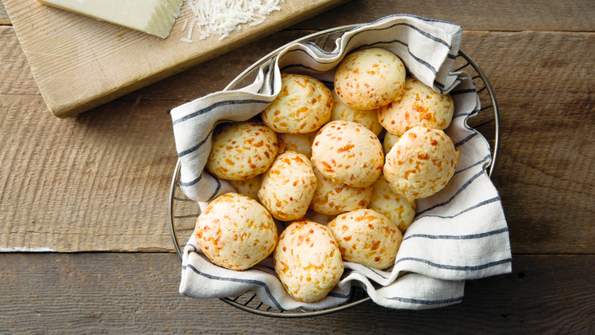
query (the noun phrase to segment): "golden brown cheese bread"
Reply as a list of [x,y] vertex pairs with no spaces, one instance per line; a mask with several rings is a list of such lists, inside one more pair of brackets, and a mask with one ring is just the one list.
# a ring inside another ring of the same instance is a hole
[[228,193],[218,197],[211,202],[200,215],[196,223],[195,236],[202,252],[215,264],[233,270],[245,270],[255,265],[270,255],[275,248],[277,241],[277,229],[272,217],[263,206],[251,198],[235,193]]
[[311,158],[312,147],[313,141],[315,137],[317,132],[316,131],[311,133],[299,134],[295,134],[281,133],[277,134],[278,139],[280,144],[281,151],[292,151],[297,152],[304,155],[309,159]]
[[386,179],[395,193],[405,197],[410,201],[430,196],[443,189],[454,174],[460,153],[455,147],[451,139],[443,131],[424,127],[414,127],[403,134],[387,156],[383,171]]
[[275,270],[281,282],[289,294],[298,301],[307,302],[315,302],[324,299],[341,278],[344,270],[341,254],[331,232],[327,227],[308,220],[300,220],[292,223],[282,233],[274,253],[274,264]]
[[237,193],[244,195],[257,201],[259,201],[258,196],[258,192],[261,186],[262,175],[258,175],[252,178],[241,180],[229,180],[230,184],[234,187]]
[[332,95],[330,91],[323,83],[316,79],[308,76],[293,74],[282,74],[282,87],[280,92],[274,101],[266,108],[261,113],[261,118],[265,124],[278,133],[292,133],[292,134],[313,132],[317,130],[329,120],[332,107]]
[[210,173],[219,178],[230,180],[236,180],[249,179],[265,172],[270,166],[278,151],[278,143],[276,133],[261,122],[247,121],[243,122],[226,123],[217,126],[213,134],[213,142],[211,151],[207,161],[206,168]]
[[346,121],[332,121],[325,125],[316,135],[312,149],[312,161],[321,173],[335,183],[358,187],[367,187],[372,185],[381,173],[384,158],[381,145],[376,135],[362,125]]
[[260,200],[263,205],[276,219],[284,221],[296,220],[302,218],[305,214],[312,199],[317,186],[317,180],[313,171],[313,167],[309,160],[303,155],[295,152],[287,151],[277,157],[269,169],[263,176],[261,188],[258,194]]
[[379,135],[383,129],[383,128],[378,121],[377,116],[377,110],[357,110],[349,107],[342,103],[338,97],[335,90],[332,91],[333,97],[333,107],[330,119],[331,121],[340,120],[355,122],[371,130],[375,135]]
[[386,132],[383,142],[383,147],[385,156],[388,155],[388,154],[394,145],[395,145],[399,138],[399,136],[394,135],[390,134],[392,133]]
[[413,221],[415,216],[416,206],[415,201],[409,201],[404,197],[395,193],[390,186],[382,174],[377,181],[373,185],[372,199],[369,205],[369,208],[383,215],[395,223],[401,232],[403,232],[410,226]]
[[314,168],[314,172],[317,178],[318,182],[314,196],[310,204],[310,208],[319,213],[327,215],[336,215],[353,210],[367,207],[371,200],[373,187],[355,187],[334,183],[319,172],[317,168]]
[[324,225],[326,225],[332,221],[336,216],[337,215],[328,215],[320,213],[317,212],[310,208],[309,208],[304,218],[317,223]]
[[406,131],[417,126],[422,126],[434,129],[444,130],[450,125],[454,111],[454,105],[452,99],[449,94],[440,94],[412,77],[407,77],[404,92],[401,98],[392,102],[378,110],[378,119],[381,125],[390,133],[394,135],[400,136]]
[[402,94],[404,88],[406,73],[405,67],[400,59],[392,53],[384,49],[376,48],[372,48],[351,53],[344,58],[337,69],[334,82],[336,92],[339,98],[345,105],[358,110],[371,110],[380,108],[388,104],[397,98]]
[[382,270],[394,264],[397,253],[403,238],[401,233],[395,224],[383,215],[369,209],[361,209],[351,212],[342,214],[336,217],[328,226],[331,230],[344,260],[365,265],[372,268]]

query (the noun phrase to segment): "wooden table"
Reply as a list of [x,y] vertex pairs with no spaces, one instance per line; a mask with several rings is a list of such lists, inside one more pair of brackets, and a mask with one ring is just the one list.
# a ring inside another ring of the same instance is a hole
[[[359,333],[392,334],[397,332],[518,333],[595,333],[595,4],[592,0],[562,1],[426,1],[422,2],[354,0],[342,6],[109,103],[74,118],[59,119],[49,115],[4,8],[0,8],[0,252],[0,333],[186,333]],[[176,161],[169,109],[222,88],[245,68],[270,51],[294,39],[319,30],[345,24],[369,22],[391,13],[407,13],[454,22],[464,27],[462,48],[478,62],[494,86],[501,113],[501,148],[493,180],[502,197],[509,226],[513,255],[513,273],[467,283],[464,302],[447,308],[424,311],[399,311],[382,308],[370,303],[328,316],[305,319],[275,319],[252,315],[215,300],[195,300],[179,296],[180,262],[173,250],[166,214],[169,183]]]

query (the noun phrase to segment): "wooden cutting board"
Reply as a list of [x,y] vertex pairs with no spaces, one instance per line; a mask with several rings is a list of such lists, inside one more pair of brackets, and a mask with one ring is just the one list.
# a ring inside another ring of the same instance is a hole
[[3,0],[7,11],[45,102],[52,114],[58,117],[73,116],[191,67],[344,3],[349,0],[286,0],[279,11],[272,13],[262,24],[237,31],[219,42],[219,36],[213,35],[202,41],[195,38],[193,43],[181,42],[181,38],[187,36],[187,31],[181,31],[185,20],[192,21],[193,15],[185,2],[168,38],[163,39],[115,25],[40,4],[33,0]]

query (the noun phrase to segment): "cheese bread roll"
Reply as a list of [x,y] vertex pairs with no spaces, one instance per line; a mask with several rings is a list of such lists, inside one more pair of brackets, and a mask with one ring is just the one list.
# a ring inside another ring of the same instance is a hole
[[210,203],[200,215],[197,221],[195,233],[200,249],[215,264],[233,270],[245,270],[255,265],[270,255],[275,248],[277,241],[277,230],[273,219],[263,206],[254,200],[236,193],[228,193],[218,197]]
[[399,136],[393,135],[388,132],[385,135],[383,142],[383,147],[385,156],[388,155],[388,154],[394,145],[395,145],[399,138]]
[[337,215],[328,215],[316,212],[316,211],[310,208],[309,208],[304,218],[317,223],[324,225],[326,225],[332,221],[336,216]]
[[280,147],[285,151],[293,151],[304,155],[309,159],[311,158],[312,146],[313,141],[316,135],[316,132],[310,132],[312,133],[298,134],[293,134],[283,133],[277,134],[280,143]]
[[377,110],[357,110],[349,107],[342,103],[338,97],[335,90],[332,91],[333,97],[333,107],[330,120],[332,121],[339,120],[349,121],[357,123],[362,125],[372,131],[377,137],[381,132],[383,128],[378,121],[377,116]]
[[415,201],[410,201],[394,192],[382,174],[373,185],[372,197],[369,208],[383,215],[395,223],[401,232],[405,231],[414,220],[416,207]]
[[335,183],[358,187],[367,187],[372,185],[381,173],[384,158],[381,145],[376,135],[362,125],[346,121],[332,121],[325,125],[317,134],[312,149],[312,161],[321,173]]
[[282,74],[282,87],[280,92],[277,97],[261,114],[262,119],[265,124],[278,133],[306,133],[318,130],[324,124],[329,120],[332,107],[332,95],[329,89],[321,82],[314,78],[302,75],[292,74]]
[[386,163],[383,170],[386,179],[395,193],[405,197],[410,201],[430,196],[444,188],[454,174],[460,153],[455,147],[451,139],[441,130],[437,130],[424,127],[415,127],[404,133],[386,157]]
[[324,299],[334,286],[339,282],[344,270],[341,254],[331,232],[327,227],[308,220],[299,220],[288,226],[281,235],[274,253],[274,264],[275,270],[281,282],[289,294],[298,301],[307,302],[315,302]]
[[243,180],[229,181],[232,186],[236,189],[237,193],[244,195],[257,201],[259,201],[258,196],[258,192],[261,186],[262,176],[258,175],[252,178]]
[[302,218],[305,214],[312,199],[317,186],[317,180],[311,162],[303,155],[295,152],[287,151],[276,158],[271,167],[263,176],[261,188],[258,195],[262,203],[276,219],[284,221],[289,221]]
[[392,53],[384,49],[376,48],[372,48],[351,53],[345,57],[338,67],[335,76],[334,84],[336,92],[339,98],[345,105],[358,110],[371,110],[380,108],[388,104],[399,97],[402,93],[404,88],[406,73],[405,67],[400,59]]
[[408,77],[406,81],[404,93],[400,100],[394,101],[378,110],[378,119],[383,127],[390,133],[394,135],[400,136],[405,132],[410,129],[417,126],[422,126],[434,129],[444,130],[449,126],[452,120],[454,111],[454,106],[453,101],[449,94],[440,94],[412,77]]
[[236,180],[249,179],[265,172],[270,166],[278,151],[277,135],[270,128],[259,122],[247,121],[245,122],[227,123],[217,126],[214,132],[212,148],[206,164],[207,170],[216,177],[229,180]]
[[355,211],[338,215],[328,226],[331,230],[340,250],[344,260],[368,266],[375,269],[382,270],[394,264],[397,253],[403,238],[401,233],[395,224],[381,214],[369,209],[360,209]]
[[329,179],[323,176],[317,168],[314,168],[314,172],[317,178],[318,182],[316,190],[310,206],[314,211],[327,215],[336,215],[353,210],[367,207],[371,200],[373,187],[371,186],[362,188],[339,184],[334,183]]

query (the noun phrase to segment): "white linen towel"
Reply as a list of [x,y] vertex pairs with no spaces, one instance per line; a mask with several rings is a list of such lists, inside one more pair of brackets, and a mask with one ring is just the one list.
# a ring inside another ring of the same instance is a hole
[[300,307],[317,310],[338,305],[349,300],[352,285],[362,285],[376,304],[391,308],[422,309],[442,307],[463,301],[464,281],[511,272],[511,255],[508,230],[499,195],[485,171],[491,160],[489,145],[482,135],[467,126],[466,121],[481,109],[474,82],[466,72],[450,72],[458,53],[462,32],[461,27],[451,23],[408,15],[392,15],[348,31],[339,38],[333,51],[327,52],[310,43],[289,45],[260,69],[255,82],[241,90],[216,92],[173,109],[171,113],[177,150],[181,163],[180,187],[186,195],[204,207],[207,201],[234,190],[228,183],[213,177],[204,168],[211,146],[211,135],[216,124],[223,122],[247,120],[255,116],[274,100],[281,87],[281,72],[306,74],[332,84],[335,68],[346,54],[359,48],[380,47],[392,51],[402,59],[411,74],[438,92],[449,92],[454,100],[455,112],[452,123],[446,131],[461,153],[456,172],[445,189],[430,197],[417,200],[417,213],[414,223],[407,229],[394,266],[383,271],[375,270],[362,265],[346,262],[344,274],[340,282],[323,301],[315,303],[301,303],[289,296],[275,275],[271,256],[250,270],[238,272],[215,266],[200,252],[193,234],[184,249],[180,293],[194,298],[233,297],[252,289],[263,303],[281,310],[290,310]]

